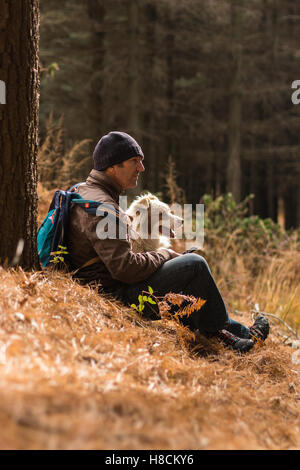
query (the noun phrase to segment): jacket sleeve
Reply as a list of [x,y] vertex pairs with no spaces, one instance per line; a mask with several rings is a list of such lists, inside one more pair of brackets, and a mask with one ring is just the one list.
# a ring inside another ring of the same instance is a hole
[[126,239],[117,238],[111,239],[108,238],[100,239],[97,234],[97,225],[101,218],[97,217],[91,217],[84,226],[84,231],[93,248],[110,273],[113,279],[129,284],[131,284],[142,281],[146,279],[168,260],[173,258],[172,252],[164,248],[155,251],[144,253],[134,253],[131,248],[131,243]]

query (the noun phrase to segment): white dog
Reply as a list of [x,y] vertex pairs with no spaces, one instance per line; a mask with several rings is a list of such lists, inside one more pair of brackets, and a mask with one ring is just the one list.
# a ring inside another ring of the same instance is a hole
[[131,220],[131,225],[130,236],[132,244],[132,250],[137,253],[140,252],[154,251],[161,247],[171,247],[170,238],[175,238],[175,231],[182,226],[183,219],[173,214],[169,206],[150,193],[147,194],[137,197],[130,206],[126,212]]

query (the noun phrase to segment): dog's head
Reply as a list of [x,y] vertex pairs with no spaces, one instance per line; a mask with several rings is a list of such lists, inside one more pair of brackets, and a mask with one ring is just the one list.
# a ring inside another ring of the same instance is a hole
[[182,225],[183,219],[173,213],[168,205],[160,200],[153,194],[149,193],[138,197],[133,203],[132,203],[127,211],[127,213],[132,221],[133,228],[137,231],[142,238],[149,238],[149,236],[155,238],[162,236],[169,238],[175,238],[175,233]]

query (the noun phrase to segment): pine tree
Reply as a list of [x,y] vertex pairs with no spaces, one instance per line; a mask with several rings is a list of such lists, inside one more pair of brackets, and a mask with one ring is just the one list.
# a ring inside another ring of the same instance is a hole
[[[1,78],[5,81],[7,91],[6,104],[0,106],[0,119],[1,123],[0,134],[0,221],[0,263],[5,265],[17,263],[26,268],[31,268],[38,265],[36,246],[37,195],[36,191],[37,175],[38,119],[39,91],[39,75],[38,54],[39,32],[39,0],[31,0],[27,2],[20,0],[0,0],[1,21],[0,26],[1,36],[0,53],[0,60]],[[17,247],[20,254],[24,242],[23,254],[18,262],[15,256]]]

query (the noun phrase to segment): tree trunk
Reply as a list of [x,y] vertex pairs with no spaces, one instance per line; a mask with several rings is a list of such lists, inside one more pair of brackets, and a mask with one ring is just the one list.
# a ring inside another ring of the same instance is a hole
[[234,68],[233,69],[233,77],[231,91],[230,95],[229,112],[228,151],[229,149],[229,155],[227,169],[227,190],[232,193],[238,203],[241,199],[241,121],[242,99],[241,93],[242,70],[242,17],[239,11],[239,5],[236,4],[236,0],[231,0],[232,43],[232,51]]
[[91,47],[93,51],[93,70],[90,81],[91,87],[89,91],[89,100],[90,104],[89,109],[89,115],[91,123],[90,136],[93,140],[91,147],[91,154],[93,152],[95,145],[102,136],[104,132],[103,125],[105,121],[103,110],[103,84],[104,78],[103,74],[105,51],[105,35],[104,24],[106,11],[105,10],[105,0],[88,0],[87,5],[89,16],[91,20],[93,31],[91,41]]
[[295,227],[298,228],[300,227],[300,189],[299,185],[296,189],[296,206],[295,223]]
[[284,231],[286,227],[285,220],[285,208],[284,201],[283,197],[279,195],[278,197],[277,210],[277,222],[281,227]]
[[[173,171],[174,176],[182,173],[181,166],[181,161],[178,157],[178,145],[176,140],[180,132],[178,132],[178,125],[175,118],[175,66],[174,61],[176,54],[175,38],[176,30],[174,19],[175,7],[165,4],[163,15],[164,37],[165,48],[164,49],[166,69],[165,84],[166,89],[165,90],[166,109],[165,118],[165,154],[167,158],[167,167],[169,172],[171,161],[174,166]],[[165,168],[161,167],[158,175],[160,187],[165,184]],[[170,201],[174,203],[179,201]],[[178,181],[173,182],[178,184]],[[176,191],[175,187],[172,189]],[[183,167],[187,170],[186,166]],[[187,177],[187,171],[185,173]]]
[[158,173],[159,163],[161,156],[157,149],[157,135],[159,135],[159,129],[156,109],[153,105],[153,98],[157,98],[159,95],[155,73],[155,63],[157,59],[157,5],[147,0],[142,7],[143,13],[142,24],[143,24],[141,33],[144,40],[142,53],[143,61],[143,69],[148,71],[143,77],[142,83],[143,115],[143,149],[146,160],[146,175],[147,187],[145,189],[156,192],[162,188],[158,181]]
[[37,192],[36,193],[37,175],[38,121],[39,87],[38,54],[39,30],[39,0],[0,0],[0,9],[1,13],[0,22],[0,78],[6,83],[6,105],[0,105],[0,119],[1,123],[0,140],[0,221],[0,264],[11,265],[16,251],[17,245],[21,246],[24,239],[24,247],[22,255],[16,263],[26,269],[39,266],[36,245]]
[[[139,66],[140,59],[139,46],[139,5],[138,0],[129,0],[128,9],[129,44],[129,53],[128,76],[129,81],[128,98],[128,127],[129,133],[133,136],[142,147],[142,141],[140,125],[140,97],[139,74],[140,73]],[[142,189],[142,175],[140,174],[138,181],[137,187],[133,190],[130,191],[135,195],[140,193]]]

